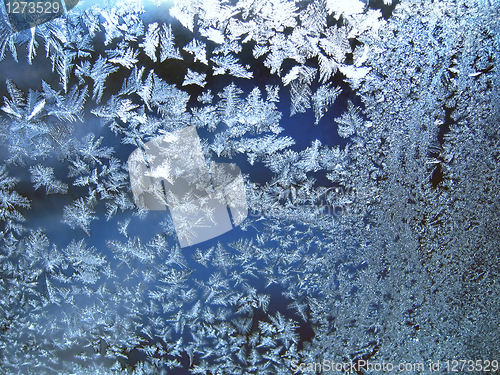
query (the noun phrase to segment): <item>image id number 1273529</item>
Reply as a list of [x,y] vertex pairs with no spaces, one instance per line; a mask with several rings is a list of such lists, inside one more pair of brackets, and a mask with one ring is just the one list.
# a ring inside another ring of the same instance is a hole
[[57,1],[36,2],[14,1],[9,1],[5,2],[7,13],[14,13],[18,14],[27,13],[36,14],[34,13],[43,14],[59,13],[60,9],[60,3]]

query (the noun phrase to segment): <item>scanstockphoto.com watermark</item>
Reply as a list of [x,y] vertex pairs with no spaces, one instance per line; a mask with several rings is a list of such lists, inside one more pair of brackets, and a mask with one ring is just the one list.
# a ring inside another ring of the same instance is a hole
[[262,194],[263,202],[255,202],[261,199],[249,199],[254,201],[253,207],[249,207],[247,197],[248,190],[239,167],[231,163],[207,163],[196,128],[191,125],[156,137],[148,141],[144,146],[133,151],[128,158],[128,166],[131,188],[135,203],[140,209],[163,211],[169,209],[178,239],[181,247],[188,247],[211,239],[229,231],[242,223],[249,216],[260,217],[268,215],[286,217],[303,217],[308,220],[324,216],[339,216],[347,213],[364,214],[367,206],[373,199],[376,192],[368,190],[346,190],[339,187],[323,187],[315,188],[307,184],[284,187],[277,183],[268,185],[257,194]]
[[277,211],[291,203],[292,206],[306,208],[314,212],[330,216],[337,217],[348,215],[363,215],[367,212],[369,205],[377,201],[379,197],[378,191],[375,187],[358,189],[338,187],[330,187],[324,191],[318,199],[312,200],[308,200],[304,203],[296,203],[302,199],[294,194],[292,190],[287,191],[285,195],[281,192],[274,194],[274,200],[280,204],[273,207],[266,206],[265,211],[251,207],[248,213],[248,217],[259,217],[271,214],[273,210]]
[[432,362],[426,366],[423,362],[415,363],[406,362],[396,363],[381,361],[383,362],[377,362],[366,360],[361,360],[346,362],[337,362],[326,359],[321,362],[300,362],[297,360],[291,360],[291,370],[296,373],[343,373],[341,374],[350,373],[372,372],[379,373],[383,372],[392,373],[390,372],[399,373],[417,373],[422,372],[427,369],[434,371],[432,367]]
[[383,373],[407,373],[411,374],[420,373],[436,373],[441,372],[450,373],[471,373],[475,372],[488,373],[496,373],[500,368],[499,360],[465,359],[442,360],[422,362],[404,362],[396,363],[381,361],[360,360],[347,362],[337,362],[326,359],[321,362],[300,362],[297,360],[291,360],[291,370],[295,373],[312,373],[316,374],[321,373],[374,373],[378,374]]

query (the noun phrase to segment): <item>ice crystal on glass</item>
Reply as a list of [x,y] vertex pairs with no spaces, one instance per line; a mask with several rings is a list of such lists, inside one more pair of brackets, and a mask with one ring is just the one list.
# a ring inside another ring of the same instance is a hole
[[[500,233],[499,201],[499,3],[494,1],[364,0],[274,1],[122,0],[93,3],[82,1],[65,14],[30,29],[14,32],[7,13],[13,2],[0,7],[0,72],[3,76],[0,121],[0,353],[0,374],[295,374],[313,365],[313,373],[324,360],[358,366],[366,361],[425,365],[460,358],[474,359],[474,371],[490,360],[491,373],[498,372],[500,274],[498,245]],[[221,220],[211,202],[216,200],[232,229],[215,238],[212,226]],[[150,209],[154,200],[163,211]],[[183,194],[173,193],[174,183]]]

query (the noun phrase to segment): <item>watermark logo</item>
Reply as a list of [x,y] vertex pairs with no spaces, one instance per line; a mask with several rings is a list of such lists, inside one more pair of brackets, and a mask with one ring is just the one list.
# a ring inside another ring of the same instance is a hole
[[140,208],[147,210],[166,210],[168,205],[181,247],[191,246],[221,235],[244,221],[248,214],[244,181],[239,168],[232,163],[212,163],[208,166],[204,157],[199,137],[194,126],[190,126],[153,139],[147,143],[143,149],[137,149],[129,156],[128,163],[131,185],[135,203]]
[[4,0],[5,11],[9,20],[12,31],[17,32],[31,28],[61,16],[69,11],[78,4],[78,0],[63,0],[28,1],[12,0]]

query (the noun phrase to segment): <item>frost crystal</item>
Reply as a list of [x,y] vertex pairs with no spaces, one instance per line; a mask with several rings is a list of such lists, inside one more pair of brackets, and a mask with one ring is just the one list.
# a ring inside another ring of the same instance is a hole
[[139,45],[150,59],[155,62],[157,61],[156,50],[159,44],[159,27],[157,22],[148,25],[148,30],[144,38],[144,42]]
[[338,133],[341,137],[345,138],[350,136],[355,133],[357,129],[359,129],[362,125],[362,119],[359,114],[360,109],[355,107],[352,102],[349,101],[348,106],[348,111],[340,117],[335,119],[335,121],[338,125]]
[[184,86],[194,84],[203,87],[206,85],[205,79],[207,75],[203,73],[199,73],[195,72],[188,68],[188,72],[187,72],[182,85]]
[[190,43],[183,47],[183,50],[189,53],[194,55],[194,61],[198,61],[206,65],[208,65],[208,63],[206,53],[206,44],[198,41],[199,40],[193,39]]
[[37,165],[33,167],[30,167],[31,179],[35,189],[39,189],[43,185],[46,189],[47,194],[54,194],[56,193],[67,194],[68,185],[56,180],[54,176],[54,169],[49,167],[45,167],[41,165]]
[[63,222],[67,224],[72,228],[80,227],[86,233],[90,236],[90,222],[97,219],[97,217],[93,215],[95,213],[94,208],[95,201],[95,197],[89,196],[85,198],[80,198],[74,201],[72,205],[65,206],[64,209]]
[[162,24],[162,30],[160,34],[160,61],[162,62],[168,59],[176,59],[183,60],[179,52],[179,49],[175,47],[175,42],[174,37],[172,31],[171,25],[166,26],[166,24]]

